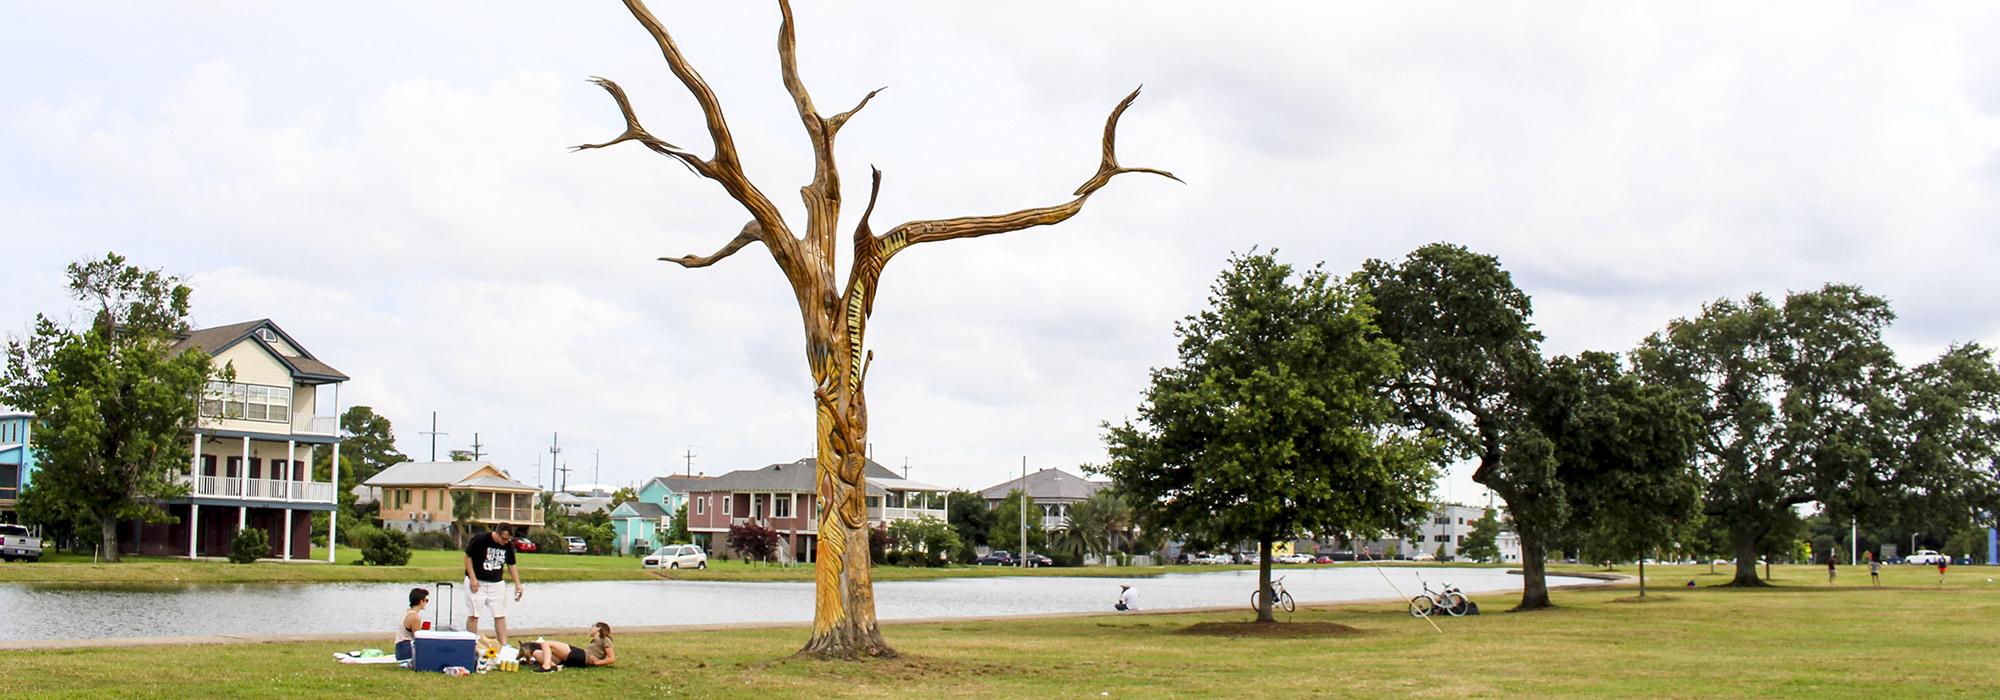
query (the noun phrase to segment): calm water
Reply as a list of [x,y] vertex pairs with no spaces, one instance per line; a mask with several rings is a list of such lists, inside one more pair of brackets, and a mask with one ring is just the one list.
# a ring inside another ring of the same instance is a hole
[[[386,640],[402,612],[410,584],[239,584],[142,587],[0,584],[0,640],[21,640],[125,637],[382,632]],[[1220,571],[1131,579],[1064,577],[1015,577],[877,582],[878,615],[883,619],[995,616],[1109,610],[1123,582],[1139,590],[1142,610],[1247,605],[1255,584],[1256,571]],[[509,609],[511,627],[585,627],[598,619],[617,625],[702,624],[748,622],[809,622],[812,614],[812,584],[663,581],[612,581],[529,584],[525,598]],[[1419,591],[1419,575],[1435,586],[1447,580],[1470,592],[1519,591],[1522,579],[1498,569],[1432,569],[1335,567],[1281,571],[1288,591],[1301,603],[1404,597]],[[1586,579],[1550,576],[1549,585],[1593,583]],[[461,618],[467,609],[461,589],[453,606]]]

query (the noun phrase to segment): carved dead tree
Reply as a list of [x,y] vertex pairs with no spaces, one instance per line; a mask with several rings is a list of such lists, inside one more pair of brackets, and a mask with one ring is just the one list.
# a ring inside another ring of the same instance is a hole
[[815,164],[813,180],[800,189],[807,215],[803,234],[795,234],[766,195],[747,178],[718,98],[641,0],[624,2],[657,43],[669,68],[699,103],[715,151],[708,159],[654,136],[642,126],[622,88],[608,79],[592,78],[614,98],[625,120],[625,131],[609,142],[576,146],[577,151],[634,141],[717,183],[752,215],[737,235],[713,254],[660,259],[691,269],[711,265],[754,243],[764,244],[790,282],[803,320],[817,416],[817,495],[825,507],[817,535],[816,604],[813,636],[800,654],[844,658],[895,655],[879,634],[872,589],[864,474],[867,422],[864,387],[871,354],[863,349],[866,328],[885,264],[897,253],[915,244],[989,235],[1062,222],[1079,212],[1087,199],[1118,173],[1147,172],[1179,180],[1164,170],[1120,167],[1114,154],[1115,130],[1120,117],[1138,96],[1137,89],[1117,104],[1105,124],[1099,168],[1064,203],[1005,214],[906,222],[876,236],[867,221],[880,191],[881,173],[873,170],[869,202],[854,231],[851,266],[843,287],[835,275],[836,231],[841,204],[840,181],[833,153],[837,132],[881,90],[868,93],[851,109],[826,118],[816,108],[798,73],[792,10],[787,0],[778,1],[782,16],[778,37],[782,81],[810,138]]

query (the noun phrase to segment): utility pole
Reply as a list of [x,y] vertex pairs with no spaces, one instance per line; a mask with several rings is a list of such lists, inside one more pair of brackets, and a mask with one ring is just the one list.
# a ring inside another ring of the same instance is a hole
[[601,450],[593,449],[593,484],[600,486],[602,485],[601,478]]
[[479,433],[475,431],[471,454],[474,462],[478,462],[485,454],[482,450],[483,445],[480,441]]
[[1851,521],[1851,557],[1850,566],[1858,566],[1858,517]]
[[552,434],[552,442],[549,451],[551,455],[550,463],[551,469],[551,478],[549,483],[552,488],[556,486],[557,482],[557,478],[556,474],[559,462],[559,456],[562,451],[559,445],[559,432]]
[[567,474],[572,470],[565,463],[556,470],[560,473],[560,479],[557,486],[557,491],[560,492],[566,489]]
[[437,431],[438,423],[438,415],[436,411],[432,411],[431,431],[420,431],[419,434],[429,435],[431,440],[430,453],[430,461],[436,462],[436,452],[437,436],[449,434]]
[[692,461],[696,455],[692,451],[692,445],[688,446],[684,455],[686,462],[686,475],[690,477],[692,476]]
[[1024,568],[1028,567],[1028,545],[1026,536],[1027,528],[1027,510],[1031,501],[1029,497],[1026,479],[1027,473],[1027,459],[1024,454],[1022,461],[1021,493],[1019,534],[1022,553],[1020,566]]
[[908,481],[909,475],[909,461],[907,457],[905,459],[905,463],[903,466],[903,478]]

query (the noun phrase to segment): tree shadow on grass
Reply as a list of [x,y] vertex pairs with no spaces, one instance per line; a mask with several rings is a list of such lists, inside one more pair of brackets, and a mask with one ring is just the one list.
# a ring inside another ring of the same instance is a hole
[[1271,638],[1323,638],[1356,636],[1367,634],[1359,629],[1338,623],[1318,621],[1278,623],[1247,622],[1203,622],[1190,625],[1180,630],[1180,634],[1204,636]]

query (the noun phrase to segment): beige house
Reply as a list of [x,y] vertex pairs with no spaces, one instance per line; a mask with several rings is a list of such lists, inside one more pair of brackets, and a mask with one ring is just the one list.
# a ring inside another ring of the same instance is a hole
[[[320,360],[267,318],[190,332],[178,340],[172,350],[182,352],[198,348],[212,355],[217,373],[203,394],[187,473],[179,477],[189,494],[160,504],[175,520],[167,523],[129,523],[124,548],[132,553],[181,556],[225,556],[240,529],[265,529],[275,557],[289,559],[309,557],[311,513],[334,510],[339,468],[338,386],[349,378]],[[311,469],[317,452],[334,450],[329,481],[316,481]]]
[[403,462],[387,468],[363,482],[379,504],[378,516],[384,528],[411,532],[448,529],[453,521],[453,504],[456,499],[469,498],[473,500],[475,529],[506,527],[520,530],[545,523],[539,504],[539,489],[514,480],[503,471],[488,462]]

